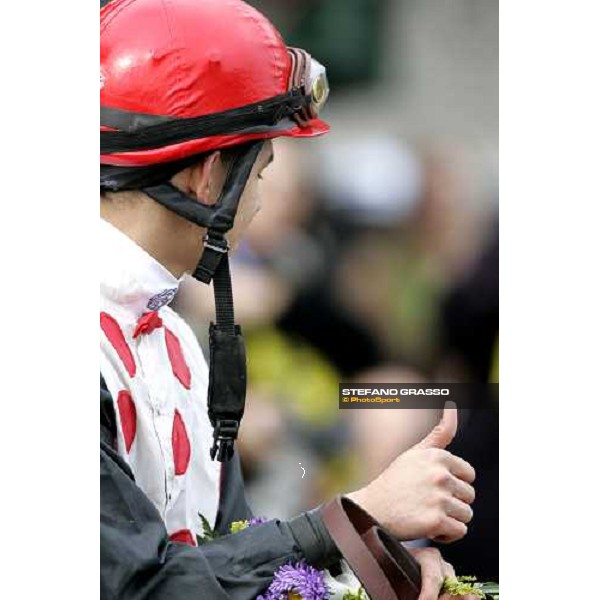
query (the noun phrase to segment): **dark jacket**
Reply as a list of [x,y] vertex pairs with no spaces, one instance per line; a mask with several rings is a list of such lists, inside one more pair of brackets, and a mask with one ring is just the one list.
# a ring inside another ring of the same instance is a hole
[[116,422],[113,401],[101,377],[100,402],[101,441],[100,446],[101,511],[100,519],[101,563],[101,600],[253,600],[270,584],[274,573],[281,565],[303,559],[317,567],[325,567],[339,561],[339,554],[322,521],[319,508],[288,521],[273,520],[235,534],[226,535],[230,522],[252,517],[245,498],[238,455],[224,466],[220,504],[215,529],[223,535],[212,542],[196,547],[169,540],[164,524],[156,508],[136,484],[132,472],[115,450]]

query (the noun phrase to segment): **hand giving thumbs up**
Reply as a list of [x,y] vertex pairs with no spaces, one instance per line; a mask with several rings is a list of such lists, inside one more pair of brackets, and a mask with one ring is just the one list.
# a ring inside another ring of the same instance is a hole
[[457,432],[457,407],[447,405],[439,423],[423,440],[396,458],[385,471],[365,487],[349,495],[351,499],[360,505],[391,532],[403,540],[426,538],[447,542],[458,540],[467,533],[467,525],[474,515],[470,506],[476,496],[472,484],[475,478],[475,471],[470,464],[446,450]]

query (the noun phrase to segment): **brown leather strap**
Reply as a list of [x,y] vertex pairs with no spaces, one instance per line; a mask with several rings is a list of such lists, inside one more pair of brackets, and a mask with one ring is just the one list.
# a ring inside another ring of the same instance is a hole
[[401,600],[396,594],[384,572],[361,536],[371,528],[379,525],[372,517],[357,505],[347,498],[338,496],[324,505],[322,509],[323,520],[331,536],[344,557],[372,600]]
[[419,596],[421,587],[421,577],[419,565],[406,549],[399,542],[383,529],[379,527],[371,527],[362,537],[388,579],[397,597],[402,600],[417,600]]

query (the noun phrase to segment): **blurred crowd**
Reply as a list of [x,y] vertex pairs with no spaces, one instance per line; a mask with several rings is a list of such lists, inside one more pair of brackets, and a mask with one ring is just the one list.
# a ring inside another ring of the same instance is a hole
[[[338,410],[338,383],[342,381],[393,383],[498,381],[498,252],[497,185],[494,170],[481,167],[495,160],[472,161],[481,146],[468,134],[434,134],[427,125],[404,127],[406,114],[388,127],[374,126],[369,116],[379,108],[371,99],[391,85],[373,65],[383,61],[381,47],[390,48],[388,15],[407,15],[391,2],[353,1],[317,0],[306,2],[256,2],[290,37],[309,49],[328,66],[332,86],[331,103],[323,117],[332,124],[332,135],[314,142],[275,141],[275,162],[264,172],[262,208],[232,264],[236,314],[247,339],[249,387],[240,445],[249,498],[256,513],[284,518],[311,507],[337,492],[353,490],[373,478],[396,456],[420,439],[440,417],[427,410]],[[459,573],[498,578],[498,418],[495,410],[463,410],[458,436],[450,448],[477,468],[475,515],[468,537],[443,551]],[[207,324],[213,314],[212,291],[189,278],[182,287],[175,306],[193,326],[201,342],[206,343]],[[353,55],[337,50],[327,20],[338,16],[338,39],[361,44],[365,60],[348,67]],[[402,115],[402,93],[398,93],[398,115]],[[354,6],[356,22],[349,18],[350,3]],[[466,10],[455,18],[473,19]],[[405,50],[404,62],[410,67],[411,55]],[[382,111],[389,110],[389,98],[382,101]],[[423,2],[433,10],[441,3]],[[498,3],[484,2],[497,12]],[[462,0],[455,7],[473,4]]]

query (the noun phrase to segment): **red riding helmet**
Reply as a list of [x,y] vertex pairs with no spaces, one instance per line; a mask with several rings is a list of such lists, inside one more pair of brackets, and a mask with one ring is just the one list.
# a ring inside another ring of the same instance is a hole
[[330,127],[317,116],[328,95],[328,86],[324,68],[304,51],[288,48],[275,28],[261,13],[240,0],[114,0],[101,9],[101,164],[134,167],[181,160],[193,155],[254,140],[281,137],[313,137],[326,133]]

